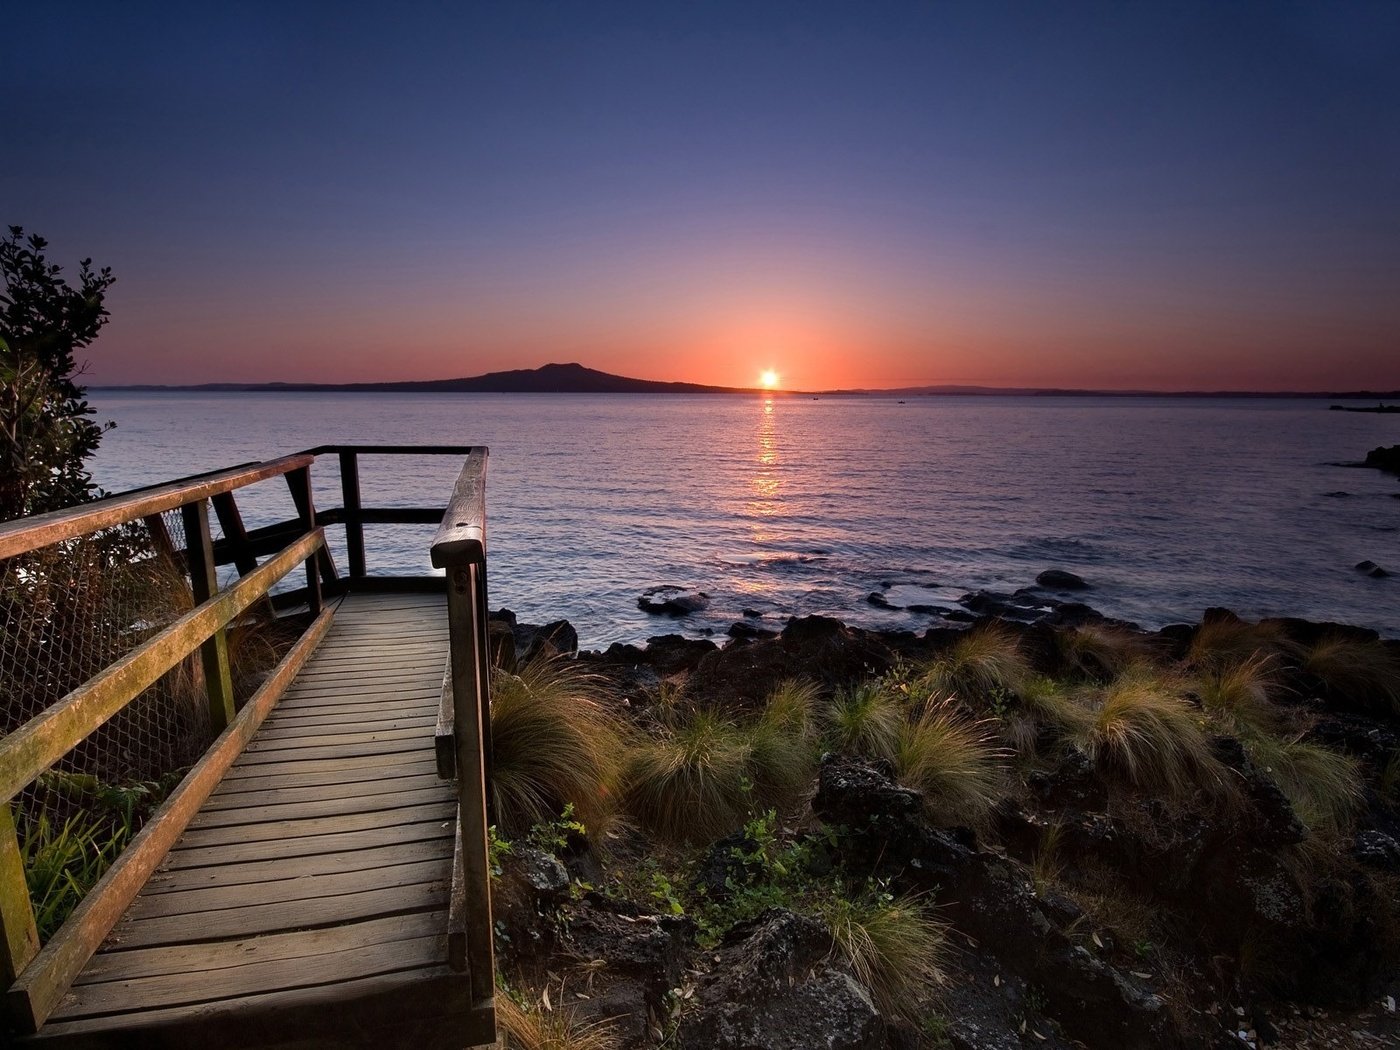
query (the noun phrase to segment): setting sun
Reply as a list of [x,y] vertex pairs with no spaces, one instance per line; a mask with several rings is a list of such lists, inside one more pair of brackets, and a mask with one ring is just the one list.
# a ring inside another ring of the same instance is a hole
[[759,380],[760,386],[766,389],[774,389],[779,385],[780,377],[776,370],[768,369],[760,373]]

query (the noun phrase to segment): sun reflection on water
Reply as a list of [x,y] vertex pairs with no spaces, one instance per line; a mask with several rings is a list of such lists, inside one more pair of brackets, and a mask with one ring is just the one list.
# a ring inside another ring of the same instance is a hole
[[[772,398],[765,398],[756,431],[757,443],[757,468],[751,480],[752,498],[747,506],[751,513],[764,517],[772,517],[781,511],[781,485],[779,451],[776,429],[776,416]],[[763,537],[755,525],[754,536],[755,542],[762,542]]]

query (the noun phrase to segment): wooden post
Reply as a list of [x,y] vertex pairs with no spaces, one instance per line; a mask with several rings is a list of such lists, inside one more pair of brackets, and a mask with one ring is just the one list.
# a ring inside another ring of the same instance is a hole
[[[312,615],[319,615],[322,603],[321,581],[334,585],[339,578],[327,547],[323,546],[307,562],[307,596],[308,606]],[[287,472],[285,476],[295,505],[305,531],[309,532],[315,529],[316,521],[309,466]]]
[[352,578],[364,578],[367,574],[357,453],[353,450],[340,450],[339,457],[349,571]]
[[[195,606],[212,598],[218,589],[207,503],[205,499],[199,499],[182,507],[191,584]],[[236,711],[228,658],[226,629],[221,626],[200,647],[201,658],[213,732],[218,735],[232,720]]]
[[485,624],[480,614],[482,565],[469,563],[448,566],[448,610],[450,662],[454,702],[459,846],[464,860],[462,867],[461,905],[470,927],[466,932],[465,957],[473,1002],[487,1002],[494,993],[494,964],[490,891],[488,867],[480,862],[489,852],[486,800],[487,786],[484,748],[489,732],[489,701],[481,690],[483,666],[487,660]]
[[0,986],[9,987],[39,951],[39,939],[20,854],[17,832],[10,802],[0,802]]
[[153,548],[159,556],[166,558],[173,566],[177,552],[163,517],[159,513],[143,517],[151,538]]

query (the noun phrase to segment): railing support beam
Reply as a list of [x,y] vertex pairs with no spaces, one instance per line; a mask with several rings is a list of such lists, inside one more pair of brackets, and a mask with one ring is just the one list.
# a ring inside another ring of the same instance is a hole
[[28,892],[11,802],[0,802],[0,986],[9,986],[39,952],[39,939],[32,906]]
[[[219,589],[214,559],[207,501],[200,499],[183,507],[182,514],[186,536],[189,573],[195,607],[199,606],[213,597]],[[235,715],[235,702],[228,656],[226,627],[221,626],[200,645],[201,662],[208,703],[212,729],[216,734],[229,725]]]

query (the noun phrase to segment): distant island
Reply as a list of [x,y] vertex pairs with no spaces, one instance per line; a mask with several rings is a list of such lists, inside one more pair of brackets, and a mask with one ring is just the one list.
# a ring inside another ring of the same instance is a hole
[[592,394],[754,394],[798,396],[880,396],[884,397],[961,396],[1039,396],[1265,398],[1400,399],[1400,392],[1349,391],[1307,392],[1107,390],[1056,388],[1017,388],[964,385],[931,385],[889,389],[860,388],[808,391],[718,386],[693,383],[645,380],[608,373],[576,363],[553,363],[534,368],[493,372],[477,376],[434,380],[345,383],[242,383],[94,385],[91,389],[136,391],[289,392],[406,393],[569,393]]

